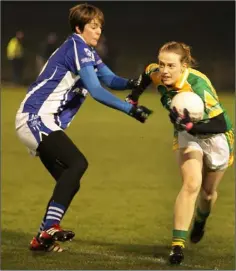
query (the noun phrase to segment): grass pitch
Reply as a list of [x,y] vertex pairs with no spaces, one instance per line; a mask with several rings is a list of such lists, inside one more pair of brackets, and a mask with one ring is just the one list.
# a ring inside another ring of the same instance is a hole
[[[74,199],[70,208],[63,221],[62,226],[73,230],[77,233],[74,240],[64,245],[67,251],[60,254],[54,253],[33,253],[28,250],[28,245],[39,226],[47,202],[54,186],[54,182],[37,158],[30,157],[25,148],[19,141],[15,133],[14,124],[16,111],[25,94],[24,89],[6,89],[2,90],[2,165],[2,216],[2,258],[1,269],[33,270],[40,269],[66,270],[99,269],[160,270],[183,269],[187,270],[196,269],[235,269],[234,236],[235,221],[234,166],[228,170],[219,188],[219,199],[208,222],[206,235],[203,241],[196,245],[187,243],[184,264],[179,267],[170,267],[166,262],[170,248],[172,229],[173,205],[181,183],[174,155],[171,149],[172,143],[172,128],[166,112],[160,105],[159,95],[148,92],[142,96],[141,103],[153,109],[154,113],[146,124],[141,124],[128,116],[97,103],[89,97],[72,123],[67,132],[87,158],[90,165],[82,181],[81,189]],[[221,101],[234,122],[234,94],[220,94]],[[116,92],[115,94],[123,99],[128,92]]]

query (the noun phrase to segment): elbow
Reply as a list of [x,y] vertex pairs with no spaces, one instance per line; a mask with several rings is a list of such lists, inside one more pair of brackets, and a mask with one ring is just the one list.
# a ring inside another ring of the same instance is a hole
[[98,99],[98,95],[97,95],[96,91],[94,92],[90,92],[91,97],[96,100]]
[[91,90],[89,92],[91,96],[94,100],[99,101],[100,99],[99,100],[100,94],[100,89],[101,88],[98,87],[94,88]]
[[105,82],[104,82],[107,87],[111,89],[116,89],[117,85],[117,78],[119,78],[115,75],[114,74],[110,75],[110,76],[106,78]]
[[219,129],[219,132],[224,133],[227,131],[227,124],[224,117],[224,114],[223,113],[216,117],[216,118],[218,121],[215,126],[216,126],[216,129]]
[[227,126],[225,122],[222,126],[222,133],[228,132],[227,131]]
[[110,77],[109,80],[107,77],[106,80],[104,78],[103,81],[102,81],[106,87],[111,88],[113,87],[112,81],[113,81],[113,78],[111,81]]
[[111,82],[107,82],[106,84],[105,82],[106,87],[111,88],[109,89],[113,89],[113,86]]

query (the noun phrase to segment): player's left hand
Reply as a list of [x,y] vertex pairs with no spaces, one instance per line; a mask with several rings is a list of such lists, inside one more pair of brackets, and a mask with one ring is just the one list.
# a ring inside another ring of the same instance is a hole
[[135,89],[139,87],[141,82],[141,77],[139,76],[138,78],[134,79],[129,79],[127,83],[127,89]]
[[134,79],[129,79],[127,83],[127,89],[132,89],[134,92],[134,90],[143,91],[150,85],[152,81],[149,74],[148,75],[145,71],[141,74],[140,74],[138,78]]
[[127,84],[127,87],[128,89],[132,89],[132,92],[126,97],[125,101],[130,103],[133,105],[138,105],[138,100],[140,96],[144,91],[150,84],[151,83],[151,79],[149,75],[144,72],[136,79],[130,79]]
[[169,114],[170,121],[174,124],[175,128],[179,131],[183,131],[184,130],[189,131],[191,130],[193,126],[193,122],[192,122],[190,117],[189,112],[185,107],[184,111],[184,114],[182,115],[180,115],[175,107],[173,107]]

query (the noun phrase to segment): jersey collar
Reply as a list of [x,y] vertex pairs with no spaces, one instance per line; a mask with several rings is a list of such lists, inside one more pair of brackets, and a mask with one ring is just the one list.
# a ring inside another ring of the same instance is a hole
[[79,37],[83,42],[87,44],[83,37],[79,34],[75,33],[72,34],[76,37]]
[[89,46],[81,35],[76,33],[73,33],[74,37],[77,38],[81,39],[87,46],[93,50],[94,48],[91,46]]
[[189,73],[189,69],[187,68],[186,68],[182,75],[180,77],[177,81],[174,86],[174,88],[179,89],[183,88],[184,85],[188,77]]

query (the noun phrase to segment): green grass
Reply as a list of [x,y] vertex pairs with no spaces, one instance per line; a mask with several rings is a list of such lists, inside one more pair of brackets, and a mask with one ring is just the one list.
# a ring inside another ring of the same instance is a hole
[[[55,270],[84,269],[139,269],[166,270],[177,269],[166,264],[172,232],[173,205],[181,183],[174,155],[171,149],[172,143],[172,128],[166,112],[160,105],[159,96],[149,92],[142,97],[141,102],[150,107],[155,111],[147,123],[143,125],[119,112],[110,109],[88,98],[67,132],[88,159],[90,166],[83,179],[81,189],[74,199],[70,208],[63,221],[62,226],[75,230],[76,236],[73,241],[65,244],[67,251],[61,254],[39,253],[31,253],[28,249],[29,242],[37,230],[44,212],[45,206],[54,186],[54,182],[37,158],[30,157],[16,136],[14,128],[15,114],[24,95],[22,90],[4,88],[2,94],[2,241],[2,264],[1,269],[51,269]],[[187,244],[184,263],[179,269],[235,269],[234,236],[235,221],[234,216],[235,211],[234,182],[234,170],[232,166],[227,172],[219,188],[219,198],[213,213],[208,222],[206,235],[203,241],[196,245]],[[219,94],[232,120],[234,116],[234,96],[229,94]],[[123,99],[127,93],[115,92]]]

